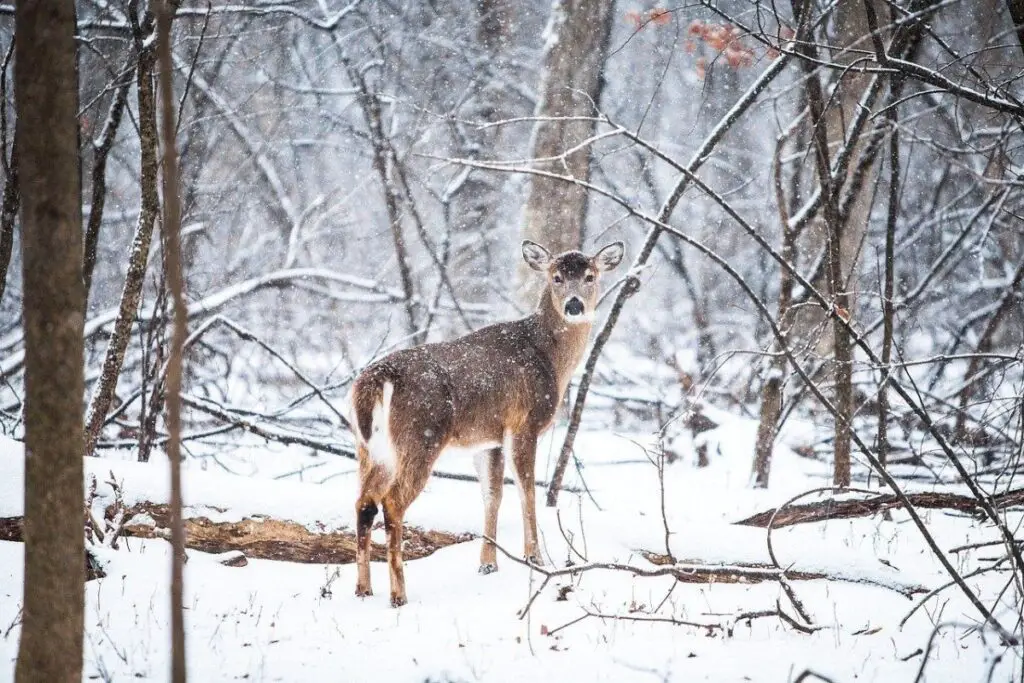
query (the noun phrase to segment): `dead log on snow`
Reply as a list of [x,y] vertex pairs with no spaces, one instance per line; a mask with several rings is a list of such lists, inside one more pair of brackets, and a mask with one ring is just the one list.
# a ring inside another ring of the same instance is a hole
[[[342,564],[355,562],[355,532],[347,529],[332,531],[311,531],[297,522],[260,516],[229,522],[215,522],[204,516],[193,516],[185,519],[186,548],[214,554],[239,551],[246,557],[303,563]],[[169,505],[144,502],[132,506],[125,511],[123,533],[127,537],[150,538],[169,538]],[[443,547],[474,539],[473,534],[456,534],[418,528],[407,524],[404,529],[403,554],[410,559],[423,558]],[[23,541],[21,517],[0,518],[0,540]],[[383,544],[371,543],[371,560],[383,562],[386,558],[386,548]],[[108,508],[107,515],[114,515],[114,509]],[[150,518],[142,522],[140,515]]]
[[[883,494],[872,497],[857,499],[839,499],[831,498],[813,503],[794,505],[762,511],[734,524],[767,528],[771,522],[772,528],[837,519],[871,516],[887,510],[902,508],[902,504],[896,496],[891,494]],[[915,508],[952,510],[974,514],[983,513],[981,503],[973,497],[950,493],[926,492],[907,494],[908,499]],[[1024,505],[1024,489],[1016,489],[992,496],[990,503],[996,509]]]

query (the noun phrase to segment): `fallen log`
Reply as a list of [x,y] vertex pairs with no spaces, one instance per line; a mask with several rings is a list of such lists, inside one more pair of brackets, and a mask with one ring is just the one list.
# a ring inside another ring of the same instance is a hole
[[[0,520],[0,541],[23,542],[23,517],[2,517]],[[99,578],[105,577],[102,567],[94,559],[88,548],[86,548],[85,563],[85,578],[86,582]]]
[[21,517],[8,517],[4,518],[0,518],[0,541],[14,541],[19,542],[23,541],[23,525]]
[[[828,499],[820,501],[763,511],[734,523],[740,525],[767,528],[771,522],[772,528],[837,519],[871,516],[888,510],[901,508],[902,504],[896,496],[891,494],[882,494],[873,497],[854,499]],[[982,513],[983,509],[980,502],[973,497],[950,493],[925,492],[907,494],[907,498],[915,508],[952,510],[968,513]],[[989,501],[995,509],[1024,505],[1024,489],[1016,489],[993,496]]]
[[[195,516],[185,520],[186,548],[216,554],[239,550],[248,558],[320,564],[347,564],[355,561],[356,539],[354,531],[343,529],[332,531],[313,531],[293,521],[260,516],[248,517],[236,522],[215,522],[204,516]],[[145,538],[162,538],[166,536],[170,521],[168,505],[145,502],[130,506],[125,515],[124,535]],[[408,559],[418,559],[429,555],[440,548],[472,539],[472,534],[454,534],[406,525],[403,531],[403,556]],[[371,560],[383,562],[386,558],[386,548],[383,544],[371,543]],[[147,520],[140,523],[140,517]]]
[[853,571],[849,572],[831,570],[823,571],[775,567],[767,563],[747,562],[716,563],[697,560],[676,561],[663,554],[641,551],[642,555],[650,562],[666,569],[681,583],[712,584],[716,583],[747,584],[767,582],[826,580],[875,586],[895,591],[909,598],[916,594],[926,593],[928,589],[919,584],[905,581],[895,578],[883,578]]
[[[312,531],[293,521],[256,516],[232,522],[215,522],[203,515],[185,519],[186,548],[216,554],[239,550],[245,557],[302,563],[329,564],[345,564],[355,562],[356,534],[347,528],[333,531]],[[150,538],[169,538],[169,505],[144,502],[128,507],[124,512],[125,522],[121,532],[123,537]],[[406,559],[416,559],[428,556],[440,548],[474,539],[471,533],[454,534],[405,525],[403,537],[403,554]],[[0,518],[0,540],[22,541],[22,517]],[[371,542],[371,560],[383,562],[386,558],[386,546]],[[105,518],[112,519],[115,512],[112,506],[106,510]]]

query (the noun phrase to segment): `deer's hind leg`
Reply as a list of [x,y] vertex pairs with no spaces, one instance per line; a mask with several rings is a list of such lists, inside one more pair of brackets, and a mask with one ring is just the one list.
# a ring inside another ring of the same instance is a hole
[[402,552],[404,516],[408,508],[425,486],[430,475],[433,463],[440,451],[438,447],[416,454],[421,457],[400,458],[401,465],[389,488],[382,499],[385,527],[387,534],[387,557],[390,571],[391,603],[392,607],[399,607],[407,603]]
[[474,463],[480,480],[484,509],[484,537],[481,548],[479,574],[488,574],[498,570],[495,545],[486,539],[496,540],[497,520],[503,492],[504,455],[501,447],[477,453],[474,457]]
[[388,474],[384,468],[374,463],[370,457],[365,445],[360,444],[358,448],[360,488],[355,507],[356,527],[356,548],[357,582],[355,594],[361,597],[373,595],[372,589],[369,564],[371,531],[373,523],[379,509],[378,505],[381,500],[389,478]]

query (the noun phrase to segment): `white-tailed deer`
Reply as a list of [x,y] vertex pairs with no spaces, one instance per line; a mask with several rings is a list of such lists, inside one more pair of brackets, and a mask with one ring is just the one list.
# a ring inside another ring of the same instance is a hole
[[[621,241],[605,246],[592,257],[573,250],[553,257],[543,246],[524,240],[521,251],[528,266],[546,275],[547,284],[535,313],[522,319],[488,326],[457,339],[394,352],[366,368],[354,382],[351,399],[358,449],[360,489],[356,504],[358,574],[356,596],[372,595],[369,565],[370,530],[380,506],[384,512],[392,605],[396,607],[407,603],[401,549],[404,512],[423,489],[440,454],[449,448],[472,452],[481,483],[485,510],[484,535],[494,540],[502,495],[505,458],[511,459],[522,506],[525,557],[539,563],[535,499],[535,457],[538,436],[553,423],[556,410],[587,345],[598,295],[600,275],[620,264],[624,252]],[[484,540],[479,571],[484,574],[497,570],[495,546]]]

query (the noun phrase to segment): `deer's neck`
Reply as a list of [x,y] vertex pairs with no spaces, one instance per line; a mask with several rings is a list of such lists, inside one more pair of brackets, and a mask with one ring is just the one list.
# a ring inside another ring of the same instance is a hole
[[582,358],[587,345],[592,327],[590,322],[571,324],[565,321],[557,309],[549,290],[545,290],[538,309],[533,317],[538,325],[537,346],[540,351],[549,357],[556,375],[556,381],[559,388],[559,401],[564,393],[571,377]]

